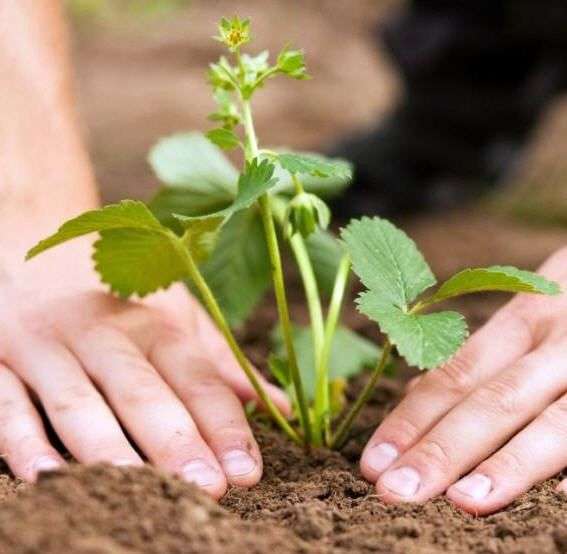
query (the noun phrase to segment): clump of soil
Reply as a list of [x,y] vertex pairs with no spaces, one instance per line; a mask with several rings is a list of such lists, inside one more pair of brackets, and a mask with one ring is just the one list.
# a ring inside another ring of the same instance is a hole
[[195,487],[172,477],[166,476],[149,467],[125,469],[101,466],[87,467],[75,466],[70,471],[43,475],[36,487],[31,487],[19,496],[3,504],[0,510],[0,553],[59,554],[66,552],[77,554],[123,554],[202,553],[223,554],[276,552],[293,553],[302,552],[302,542],[292,531],[265,523],[246,522],[222,508]]

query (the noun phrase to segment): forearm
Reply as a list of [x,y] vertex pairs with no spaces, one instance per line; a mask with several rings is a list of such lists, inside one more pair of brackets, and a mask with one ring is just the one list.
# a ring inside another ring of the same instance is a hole
[[60,0],[4,0],[0,4],[0,265],[5,274],[22,262],[25,252],[34,242],[53,230],[62,219],[97,205],[98,199],[88,158],[82,144],[72,94],[72,83],[65,30]]

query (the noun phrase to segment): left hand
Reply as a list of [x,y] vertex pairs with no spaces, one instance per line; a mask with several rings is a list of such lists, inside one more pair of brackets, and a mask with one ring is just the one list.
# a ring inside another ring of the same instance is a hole
[[[423,502],[446,491],[447,497],[464,510],[477,514],[485,514],[503,508],[536,483],[555,475],[567,466],[567,293],[557,297],[518,295],[473,336],[450,362],[420,379],[402,401],[378,428],[366,447],[361,460],[361,469],[365,477],[376,484],[378,493],[387,502]],[[567,249],[563,249],[550,258],[541,269],[542,274],[558,282],[567,290]],[[567,493],[567,479],[558,487]]]

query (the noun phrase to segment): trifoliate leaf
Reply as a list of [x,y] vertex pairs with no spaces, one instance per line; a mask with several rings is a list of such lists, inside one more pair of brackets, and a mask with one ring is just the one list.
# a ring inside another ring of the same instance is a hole
[[341,160],[337,160],[326,158],[320,155],[300,153],[283,153],[278,155],[277,160],[283,169],[292,174],[303,174],[325,178],[335,177],[344,180],[350,180],[352,177],[352,170],[349,164]]
[[[232,204],[222,210],[215,212],[198,216],[197,218],[214,218],[221,217],[227,220],[234,214],[251,206],[264,194],[268,191],[276,184],[277,180],[272,177],[274,172],[274,165],[266,159],[260,162],[255,158],[251,162],[247,162],[245,170],[240,176],[238,183],[238,191]],[[195,218],[185,216],[181,214],[174,214],[177,219],[182,222]]]
[[206,133],[206,137],[213,143],[222,149],[229,150],[238,147],[240,144],[240,140],[238,136],[231,130],[223,127],[211,130]]
[[230,324],[235,327],[241,324],[251,313],[263,297],[271,283],[271,277],[269,260],[262,222],[257,210],[249,209],[235,214],[221,229],[215,248],[210,257],[200,268]]
[[430,300],[433,302],[437,302],[465,294],[488,291],[521,292],[555,295],[561,292],[558,284],[532,272],[521,270],[511,266],[494,266],[485,268],[466,269],[458,273],[442,284]]
[[179,240],[172,232],[166,233],[145,229],[125,228],[105,231],[101,231],[101,237],[94,245],[95,250],[93,257],[95,268],[101,277],[102,282],[108,284],[113,292],[124,298],[136,294],[142,297],[161,288],[167,289],[174,282],[184,280],[188,278],[180,249],[183,248]]
[[386,301],[379,293],[369,291],[362,294],[357,301],[358,307],[361,312],[378,323],[382,331],[396,347],[399,354],[405,358],[410,365],[425,369],[432,369],[445,362],[455,354],[465,340],[468,334],[467,326],[463,316],[457,312],[446,311],[430,314],[412,314],[406,312]]
[[353,221],[342,231],[341,236],[351,257],[353,270],[365,285],[383,300],[405,310],[416,297],[425,290],[435,284],[436,280],[431,270],[414,242],[402,231],[386,220],[377,217],[373,218],[365,217],[361,219]]
[[[333,340],[329,362],[329,377],[331,381],[340,378],[348,378],[376,364],[381,351],[375,344],[344,327],[338,327]],[[311,328],[307,327],[294,327],[293,332],[294,344],[305,390],[310,399],[314,398],[316,379],[316,373],[314,361],[314,352]],[[280,328],[276,328],[272,336],[276,353],[281,360],[285,360],[286,351],[284,346]]]
[[28,259],[47,249],[77,237],[94,232],[99,232],[101,238],[95,243],[93,257],[96,269],[101,276],[102,281],[110,285],[111,289],[122,297],[127,297],[136,293],[141,297],[160,288],[166,288],[174,282],[185,279],[189,276],[185,264],[186,246],[194,250],[197,256],[201,256],[203,251],[202,235],[209,230],[193,230],[192,240],[185,244],[172,231],[163,226],[159,222],[142,202],[126,200],[100,209],[87,212],[63,224],[55,234],[42,241],[28,253]]
[[29,259],[50,248],[77,237],[95,232],[115,229],[132,228],[152,230],[160,232],[166,231],[144,203],[137,201],[125,200],[117,204],[112,204],[99,209],[86,212],[66,222],[51,236],[41,241],[27,253],[26,259]]
[[335,279],[341,259],[345,253],[342,243],[329,232],[319,230],[310,235],[305,241],[307,250],[312,263],[319,289],[325,296],[330,296],[333,290]]
[[238,172],[222,152],[201,133],[182,133],[161,139],[150,151],[148,160],[153,170],[161,182],[171,187],[181,188],[192,193],[195,197],[196,203],[201,205],[212,204],[217,204],[222,201],[228,203],[235,197]]

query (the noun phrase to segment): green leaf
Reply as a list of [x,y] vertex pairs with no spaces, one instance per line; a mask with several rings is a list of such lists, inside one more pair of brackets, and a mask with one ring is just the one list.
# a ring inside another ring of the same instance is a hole
[[436,302],[457,296],[478,292],[492,291],[536,293],[540,294],[555,295],[561,292],[559,285],[537,274],[510,266],[494,266],[485,268],[466,269],[456,274],[440,286],[430,300]]
[[[333,340],[329,362],[329,377],[331,381],[338,378],[348,378],[367,368],[376,364],[381,350],[370,341],[358,335],[345,327],[338,327]],[[315,396],[316,372],[314,362],[314,352],[311,329],[307,327],[294,327],[293,338],[302,378],[306,393],[311,400]],[[284,361],[286,352],[283,342],[280,329],[276,327],[272,337],[277,356]]]
[[278,383],[284,390],[288,388],[291,384],[290,372],[289,371],[289,366],[285,358],[280,357],[270,353],[268,360],[268,367],[271,373]]
[[153,170],[161,182],[171,187],[180,188],[194,196],[196,204],[204,205],[219,204],[220,202],[229,203],[235,197],[238,172],[218,147],[213,144],[201,133],[182,133],[161,139],[150,151],[148,160]]
[[361,294],[357,301],[359,311],[378,323],[382,331],[396,347],[399,354],[405,358],[410,365],[425,369],[432,369],[439,366],[453,356],[464,342],[468,334],[467,326],[463,316],[457,312],[446,311],[430,314],[412,314],[404,311],[388,302],[378,293],[370,291]]
[[353,270],[361,280],[364,285],[383,300],[405,310],[416,297],[425,290],[435,284],[436,280],[431,270],[414,242],[402,231],[385,219],[364,217],[353,221],[342,231],[341,236],[351,257]]
[[236,75],[236,70],[224,56],[222,55],[217,63],[210,63],[207,75],[207,79],[209,83],[213,88],[214,91],[220,90],[235,91],[238,86],[238,81]]
[[218,301],[229,323],[234,327],[240,325],[251,313],[263,297],[270,285],[271,279],[269,260],[262,222],[256,210],[244,210],[234,215],[221,229],[216,246],[209,259],[201,265],[200,269]]
[[264,194],[276,184],[277,179],[273,178],[274,166],[270,161],[264,160],[259,163],[256,157],[251,162],[247,162],[245,171],[240,177],[238,183],[238,192],[232,204],[222,210],[215,212],[194,217],[188,217],[181,214],[173,214],[181,222],[199,218],[214,218],[221,217],[227,220],[234,214],[250,207]]
[[215,248],[220,229],[224,221],[221,216],[216,218],[211,218],[192,220],[180,222],[185,231],[183,235],[182,240],[196,262],[200,263],[207,259]]
[[314,269],[315,275],[320,290],[325,296],[330,296],[333,290],[335,279],[341,259],[345,253],[345,251],[340,241],[327,231],[318,230],[305,239],[305,244]]
[[[176,281],[183,280],[188,277],[184,262],[185,248],[180,238],[160,223],[142,202],[126,200],[117,204],[109,205],[100,209],[87,212],[63,224],[58,231],[32,248],[26,257],[30,258],[47,249],[77,237],[94,232],[100,232],[100,238],[94,245],[93,260],[103,282],[109,284],[112,290],[124,298],[136,293],[141,297],[160,288],[166,288]],[[194,250],[197,256],[201,256],[203,251],[202,241],[204,235],[210,229],[193,230],[191,240],[187,242],[187,246]]]
[[335,177],[345,180],[350,180],[352,177],[352,171],[350,165],[341,160],[334,160],[318,155],[303,153],[290,153],[279,154],[277,159],[283,169],[292,174],[304,174],[324,178]]
[[[326,158],[317,154],[306,152],[301,153],[290,153],[314,159],[319,159],[323,162],[327,162],[335,165],[338,169],[325,178],[315,174],[307,173],[301,174],[301,181],[305,191],[315,194],[323,198],[334,197],[343,192],[350,185],[352,178],[352,167],[350,163],[345,160],[338,158]],[[278,183],[274,189],[275,192],[281,193],[287,195],[291,195],[295,194],[295,189],[292,179],[291,174],[278,163],[276,166],[275,175],[278,179]]]
[[233,199],[213,199],[203,195],[195,195],[193,191],[182,188],[174,187],[162,187],[152,199],[149,204],[151,211],[162,224],[174,230],[180,235],[182,232],[182,227],[179,222],[173,214],[179,214],[190,217],[217,211],[224,209]]
[[240,140],[238,136],[231,130],[223,127],[211,130],[206,133],[206,137],[213,143],[219,147],[226,150],[232,149],[238,147],[240,144]]
[[112,291],[124,298],[136,294],[142,297],[161,288],[166,289],[174,282],[184,280],[188,278],[180,250],[179,240],[175,235],[143,229],[125,228],[101,232],[101,237],[94,245],[95,250],[93,257],[95,268],[100,275],[103,282],[109,285]]
[[35,245],[27,254],[26,259],[29,259],[48,249],[72,239],[78,237],[95,232],[107,230],[129,228],[145,229],[163,232],[164,229],[148,208],[142,202],[129,200],[125,200],[117,204],[112,204],[99,209],[86,212],[64,223],[54,234]]

